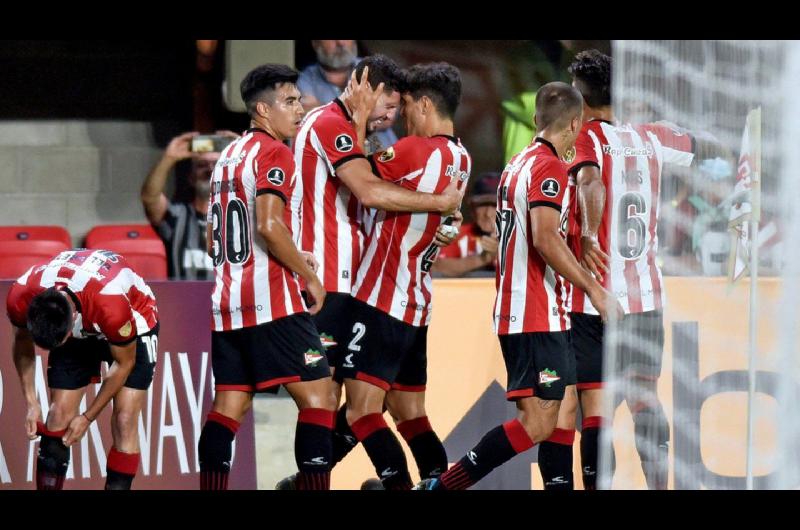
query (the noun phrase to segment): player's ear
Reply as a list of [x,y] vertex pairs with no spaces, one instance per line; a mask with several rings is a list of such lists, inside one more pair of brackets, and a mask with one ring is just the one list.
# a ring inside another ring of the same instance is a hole
[[267,119],[269,118],[269,109],[270,111],[269,105],[262,101],[258,101],[256,104],[256,114],[261,117]]

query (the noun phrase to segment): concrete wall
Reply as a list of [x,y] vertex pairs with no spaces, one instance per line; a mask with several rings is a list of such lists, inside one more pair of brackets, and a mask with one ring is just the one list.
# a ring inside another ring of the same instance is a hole
[[0,210],[0,225],[27,224],[53,224],[65,226],[72,235],[74,244],[79,245],[88,231],[95,224],[147,223],[139,198],[139,189],[143,180],[160,155],[160,150],[156,148],[150,123],[118,121],[30,121],[0,121],[0,195],[2,199]]

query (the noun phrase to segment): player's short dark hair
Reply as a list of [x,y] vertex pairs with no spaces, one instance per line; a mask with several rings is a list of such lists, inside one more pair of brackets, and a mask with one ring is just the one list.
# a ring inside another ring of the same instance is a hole
[[72,311],[69,303],[63,295],[56,289],[51,287],[38,294],[31,300],[27,313],[27,328],[31,333],[34,343],[44,349],[50,350],[57,346],[64,340],[72,325]]
[[242,99],[246,106],[248,114],[252,117],[255,113],[255,107],[257,102],[267,100],[273,95],[270,93],[275,91],[281,84],[288,83],[296,84],[298,77],[297,71],[283,64],[263,64],[248,72],[242,80],[240,86],[240,91]]
[[567,70],[576,81],[576,86],[589,107],[595,108],[611,105],[611,57],[595,49],[579,52]]
[[462,85],[460,73],[456,67],[444,62],[414,65],[407,71],[406,80],[406,90],[416,102],[424,95],[430,98],[440,116],[452,119],[454,116],[460,102]]
[[580,92],[575,88],[563,82],[550,82],[540,88],[536,95],[535,108],[536,127],[541,130],[552,126],[556,131],[567,127],[570,121],[581,114],[583,103]]
[[374,54],[363,59],[356,65],[356,79],[360,80],[365,67],[369,67],[368,79],[370,86],[374,89],[382,82],[384,85],[384,90],[390,93],[394,91],[403,92],[405,87],[405,76],[403,71],[393,60],[382,54]]

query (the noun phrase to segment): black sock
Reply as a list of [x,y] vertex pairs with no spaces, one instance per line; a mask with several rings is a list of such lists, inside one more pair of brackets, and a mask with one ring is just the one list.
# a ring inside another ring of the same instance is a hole
[[213,411],[208,414],[207,420],[202,430],[198,446],[198,456],[200,467],[200,490],[227,490],[232,454],[232,443],[239,426],[239,422]]
[[574,490],[573,473],[573,444],[575,431],[556,428],[549,438],[539,444],[538,463],[544,484],[544,490]]
[[381,413],[376,413],[363,416],[353,423],[351,427],[357,438],[363,445],[375,468],[378,475],[386,489],[409,490],[413,486],[410,476],[404,451],[397,438],[388,427]]
[[344,404],[337,412],[333,434],[332,445],[332,467],[336,465],[356,447],[358,443],[356,437],[346,419],[346,407]]
[[307,408],[299,411],[295,440],[295,456],[298,469],[297,490],[330,490],[331,453],[332,447],[332,430],[335,419],[333,411],[317,408]]
[[107,473],[105,487],[106,490],[131,490],[132,482],[138,470],[140,458],[140,453],[126,453],[119,451],[114,447],[112,447],[108,456],[106,469]]
[[63,444],[62,439],[65,431],[56,432],[47,430],[47,434],[41,433],[41,438],[39,448],[39,453],[37,458],[36,481],[36,490],[62,490],[65,477],[69,466],[70,454],[69,448]]
[[668,483],[668,474],[669,442],[670,438],[669,425],[661,404],[657,403],[656,407],[647,407],[632,414],[635,430],[635,437],[636,447],[639,454],[648,489],[655,490],[666,490]]
[[408,444],[416,461],[420,475],[420,479],[433,478],[440,476],[448,467],[446,451],[440,439],[432,429],[427,415],[397,424],[397,428],[401,435]]
[[516,418],[489,431],[473,449],[440,477],[442,489],[454,490],[467,489],[476,483],[495,469],[521,452],[531,448],[534,444],[520,422]]

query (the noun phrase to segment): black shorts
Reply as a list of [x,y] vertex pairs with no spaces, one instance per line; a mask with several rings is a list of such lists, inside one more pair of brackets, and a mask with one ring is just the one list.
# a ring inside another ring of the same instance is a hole
[[[61,389],[70,390],[82,388],[92,383],[101,382],[100,372],[101,362],[113,363],[110,346],[107,340],[94,337],[88,337],[81,339],[71,338],[63,345],[55,348],[49,352],[47,374],[48,384],[51,389]],[[152,330],[136,338],[136,362],[124,385],[125,387],[142,390],[148,389],[153,379],[157,355],[159,323]]]
[[227,331],[212,331],[212,365],[216,391],[277,392],[281,384],[321,379],[330,376],[330,371],[317,330],[309,314],[304,312],[295,314],[264,324]]
[[[346,353],[346,346],[351,337],[353,324],[349,317],[351,296],[345,293],[331,292],[326,295],[324,303],[320,311],[312,317],[320,336],[330,368],[337,368],[342,358]],[[307,293],[303,292],[305,299]]]
[[[614,370],[617,376],[633,375],[654,379],[660,376],[662,366],[664,339],[663,310],[656,310],[643,313],[627,314],[618,323],[618,346]],[[604,380],[603,373],[603,342],[605,327],[599,316],[579,313],[571,313],[572,325],[572,337],[571,346],[576,361],[578,389],[601,388]]]
[[509,401],[533,396],[546,400],[563,400],[566,385],[571,383],[575,376],[570,374],[571,366],[569,359],[569,331],[558,332],[535,332],[498,335],[507,371],[508,382],[506,396]]
[[349,320],[351,332],[345,339],[346,352],[336,370],[336,379],[340,381],[347,378],[365,381],[381,388],[387,392],[392,389],[401,391],[420,392],[425,390],[427,379],[427,326],[417,327],[401,321],[359,300],[352,298]]

